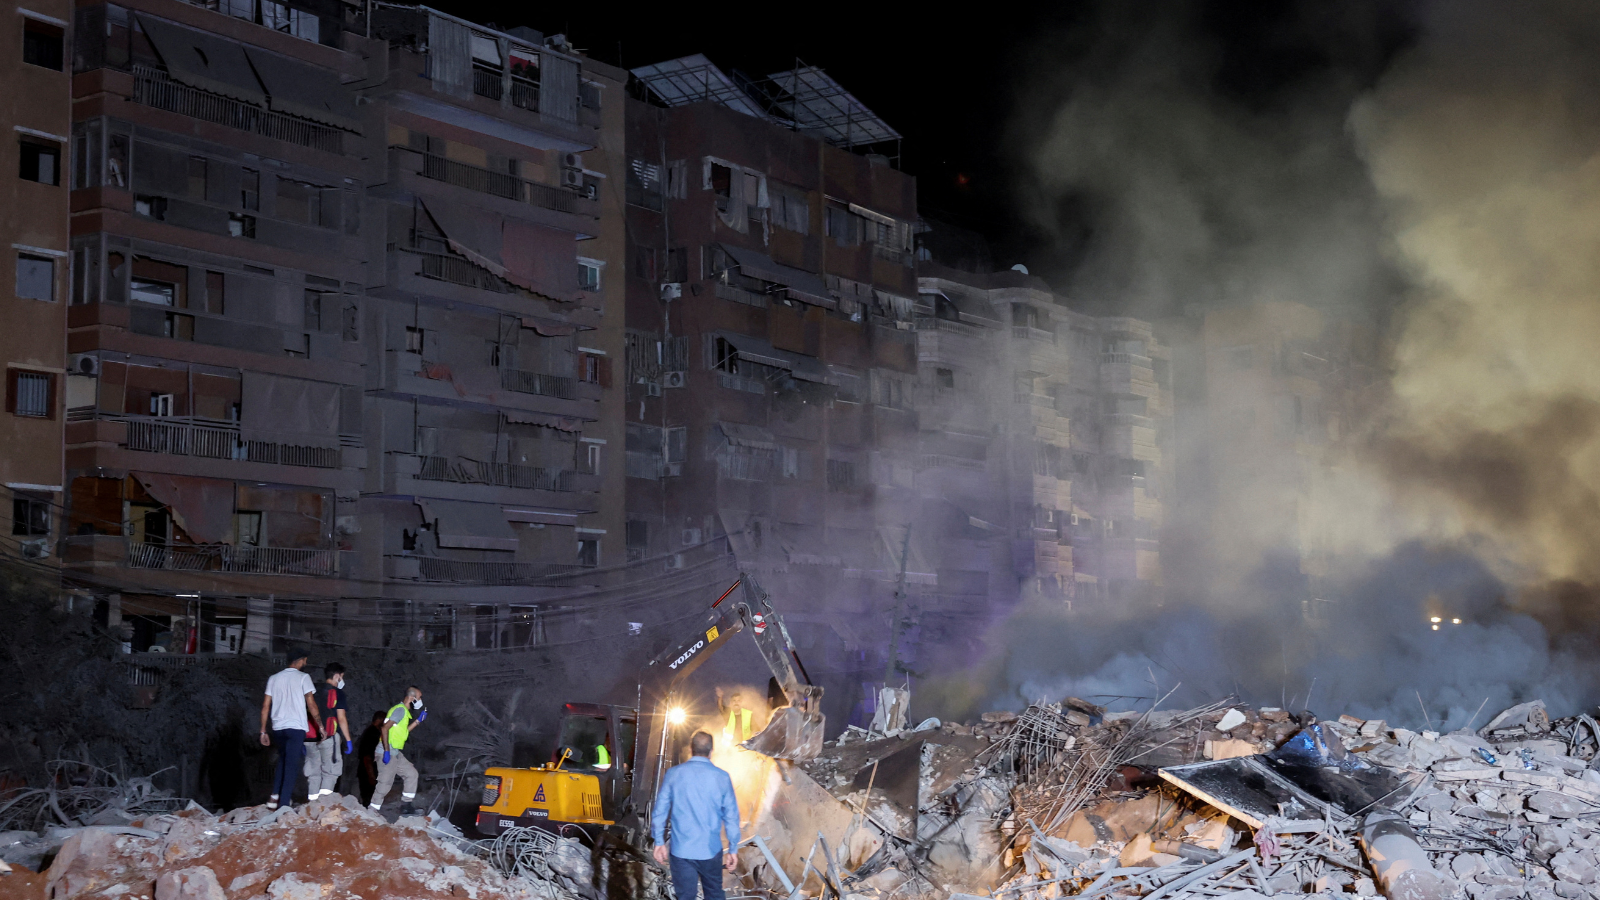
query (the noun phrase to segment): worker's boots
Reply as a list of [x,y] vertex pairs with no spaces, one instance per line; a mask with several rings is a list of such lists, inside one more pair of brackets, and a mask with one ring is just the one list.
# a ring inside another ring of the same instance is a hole
[[403,802],[398,812],[399,817],[415,816],[420,814],[418,809],[410,802]]

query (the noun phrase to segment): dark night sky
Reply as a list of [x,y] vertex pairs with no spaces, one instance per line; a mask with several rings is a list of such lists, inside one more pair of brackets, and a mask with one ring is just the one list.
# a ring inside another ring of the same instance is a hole
[[[1404,31],[1378,0],[1351,0],[1357,42],[1376,44],[1346,53],[1328,42],[1323,14],[1308,15],[1309,4],[1270,0],[1192,0],[1124,5],[1126,0],[1069,0],[1060,4],[941,7],[882,4],[572,4],[560,13],[554,5],[513,5],[501,0],[431,0],[439,9],[504,28],[526,25],[548,34],[564,32],[574,45],[600,61],[632,67],[702,51],[722,68],[758,77],[788,67],[796,57],[825,69],[904,136],[900,168],[917,176],[923,213],[978,231],[990,240],[997,269],[1047,253],[1072,253],[1017,216],[1015,197],[1029,189],[1021,162],[1029,131],[1048,121],[1049,101],[1134,41],[1145,16],[1177,15],[1193,23],[1194,39],[1218,52],[1214,90],[1264,103],[1331,65],[1354,70],[1355,80],[1370,82],[1404,42]],[[1090,234],[1093,214],[1067,204],[1057,215],[1077,221],[1056,232]]]

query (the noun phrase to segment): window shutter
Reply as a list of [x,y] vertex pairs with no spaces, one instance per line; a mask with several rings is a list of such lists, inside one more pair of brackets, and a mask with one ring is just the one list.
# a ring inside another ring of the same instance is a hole
[[16,369],[8,369],[6,379],[6,412],[15,414],[16,410],[18,372]]
[[611,360],[607,357],[602,357],[597,359],[598,367],[598,380],[599,384],[602,389],[609,389],[612,385],[612,379]]
[[54,373],[46,374],[46,397],[45,401],[46,417],[53,420],[55,418],[56,406],[56,395],[57,377]]

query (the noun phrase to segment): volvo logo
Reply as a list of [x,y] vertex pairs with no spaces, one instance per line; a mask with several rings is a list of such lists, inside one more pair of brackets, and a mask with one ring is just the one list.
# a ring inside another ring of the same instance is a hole
[[705,646],[706,641],[700,640],[681,655],[676,660],[669,664],[669,668],[674,670],[694,655]]

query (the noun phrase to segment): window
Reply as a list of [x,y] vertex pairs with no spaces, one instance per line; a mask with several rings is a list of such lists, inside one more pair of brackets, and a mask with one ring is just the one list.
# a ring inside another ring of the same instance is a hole
[[423,330],[417,327],[406,326],[406,352],[422,354],[424,345]]
[[649,521],[637,519],[628,519],[625,524],[625,543],[629,562],[643,559],[648,554],[649,542]]
[[135,301],[172,307],[175,303],[176,289],[176,284],[154,281],[136,277],[130,281],[130,298]]
[[809,233],[809,205],[806,194],[803,190],[783,185],[772,184],[771,189],[772,221],[774,226],[804,235]]
[[630,163],[626,174],[626,203],[657,211],[662,210],[663,192],[661,165],[634,158]]
[[28,253],[18,253],[16,260],[16,296],[23,299],[32,299],[50,302],[55,299],[54,288],[54,260],[50,258]]
[[13,535],[30,536],[48,535],[50,531],[50,506],[49,501],[39,498],[23,496],[16,496],[13,501]]
[[652,283],[656,281],[657,269],[657,253],[654,248],[635,245],[634,252],[634,272],[635,276]]
[[602,88],[600,84],[584,81],[579,86],[579,104],[584,108],[595,110],[601,109]]
[[229,213],[229,236],[252,239],[256,238],[256,220],[254,216],[236,213]]
[[24,138],[20,144],[20,169],[19,174],[22,179],[52,186],[60,184],[60,145],[36,139]]
[[208,172],[208,160],[204,157],[192,156],[188,158],[187,171],[187,196],[193,199],[205,200],[207,194]]
[[673,283],[683,283],[688,280],[687,271],[687,263],[688,255],[687,248],[672,248],[667,251],[666,267],[663,277],[666,282]]
[[827,486],[829,491],[836,492],[842,492],[852,490],[856,482],[855,466],[853,462],[844,460],[828,459],[826,468]]
[[235,522],[238,544],[244,546],[259,546],[261,542],[261,533],[262,513],[258,511],[246,511],[242,510],[235,513]]
[[936,380],[939,387],[953,389],[955,386],[955,382],[953,370],[946,368],[939,368],[935,370]]
[[590,442],[584,443],[583,469],[584,473],[594,475],[600,474],[601,452],[601,444]]
[[194,340],[194,317],[190,315],[167,313],[164,324],[164,336],[170,338],[189,341]]
[[580,290],[599,291],[601,284],[601,270],[604,264],[593,260],[580,259],[578,263],[578,278]]
[[600,541],[597,537],[590,539],[579,539],[578,544],[578,566],[593,568],[599,566],[600,556]]
[[782,477],[788,479],[795,479],[800,477],[799,448],[783,447],[781,453]]
[[21,417],[53,418],[54,398],[54,374],[40,373],[11,369],[8,372],[8,411]]
[[664,441],[665,461],[669,464],[681,464],[685,461],[687,453],[687,426],[678,426],[666,428]]
[[23,52],[23,61],[28,64],[38,66],[56,71],[62,71],[64,60],[64,30],[58,26],[30,19],[24,19]]
[[142,195],[136,195],[134,204],[135,212],[140,215],[159,220],[165,220],[167,201],[165,197]]
[[242,172],[241,185],[241,205],[244,210],[251,211],[259,211],[260,174],[258,170],[251,168],[244,168]]
[[599,380],[599,370],[600,358],[589,354],[584,354],[579,357],[581,361],[580,380],[596,384]]
[[173,415],[173,407],[174,395],[170,393],[151,393],[149,407],[149,414],[153,416],[166,417]]
[[340,205],[340,193],[337,189],[324,187],[279,176],[277,180],[277,200],[276,217],[291,222],[321,227],[337,228]]
[[715,197],[716,208],[720,212],[727,212],[731,201],[732,171],[729,167],[718,164],[711,163],[711,187]]
[[712,368],[732,374],[738,374],[738,352],[735,346],[723,338],[717,337],[714,342],[712,348]]
[[214,271],[207,271],[205,283],[206,287],[206,294],[204,306],[206,312],[221,315],[225,313],[225,279],[223,273]]

